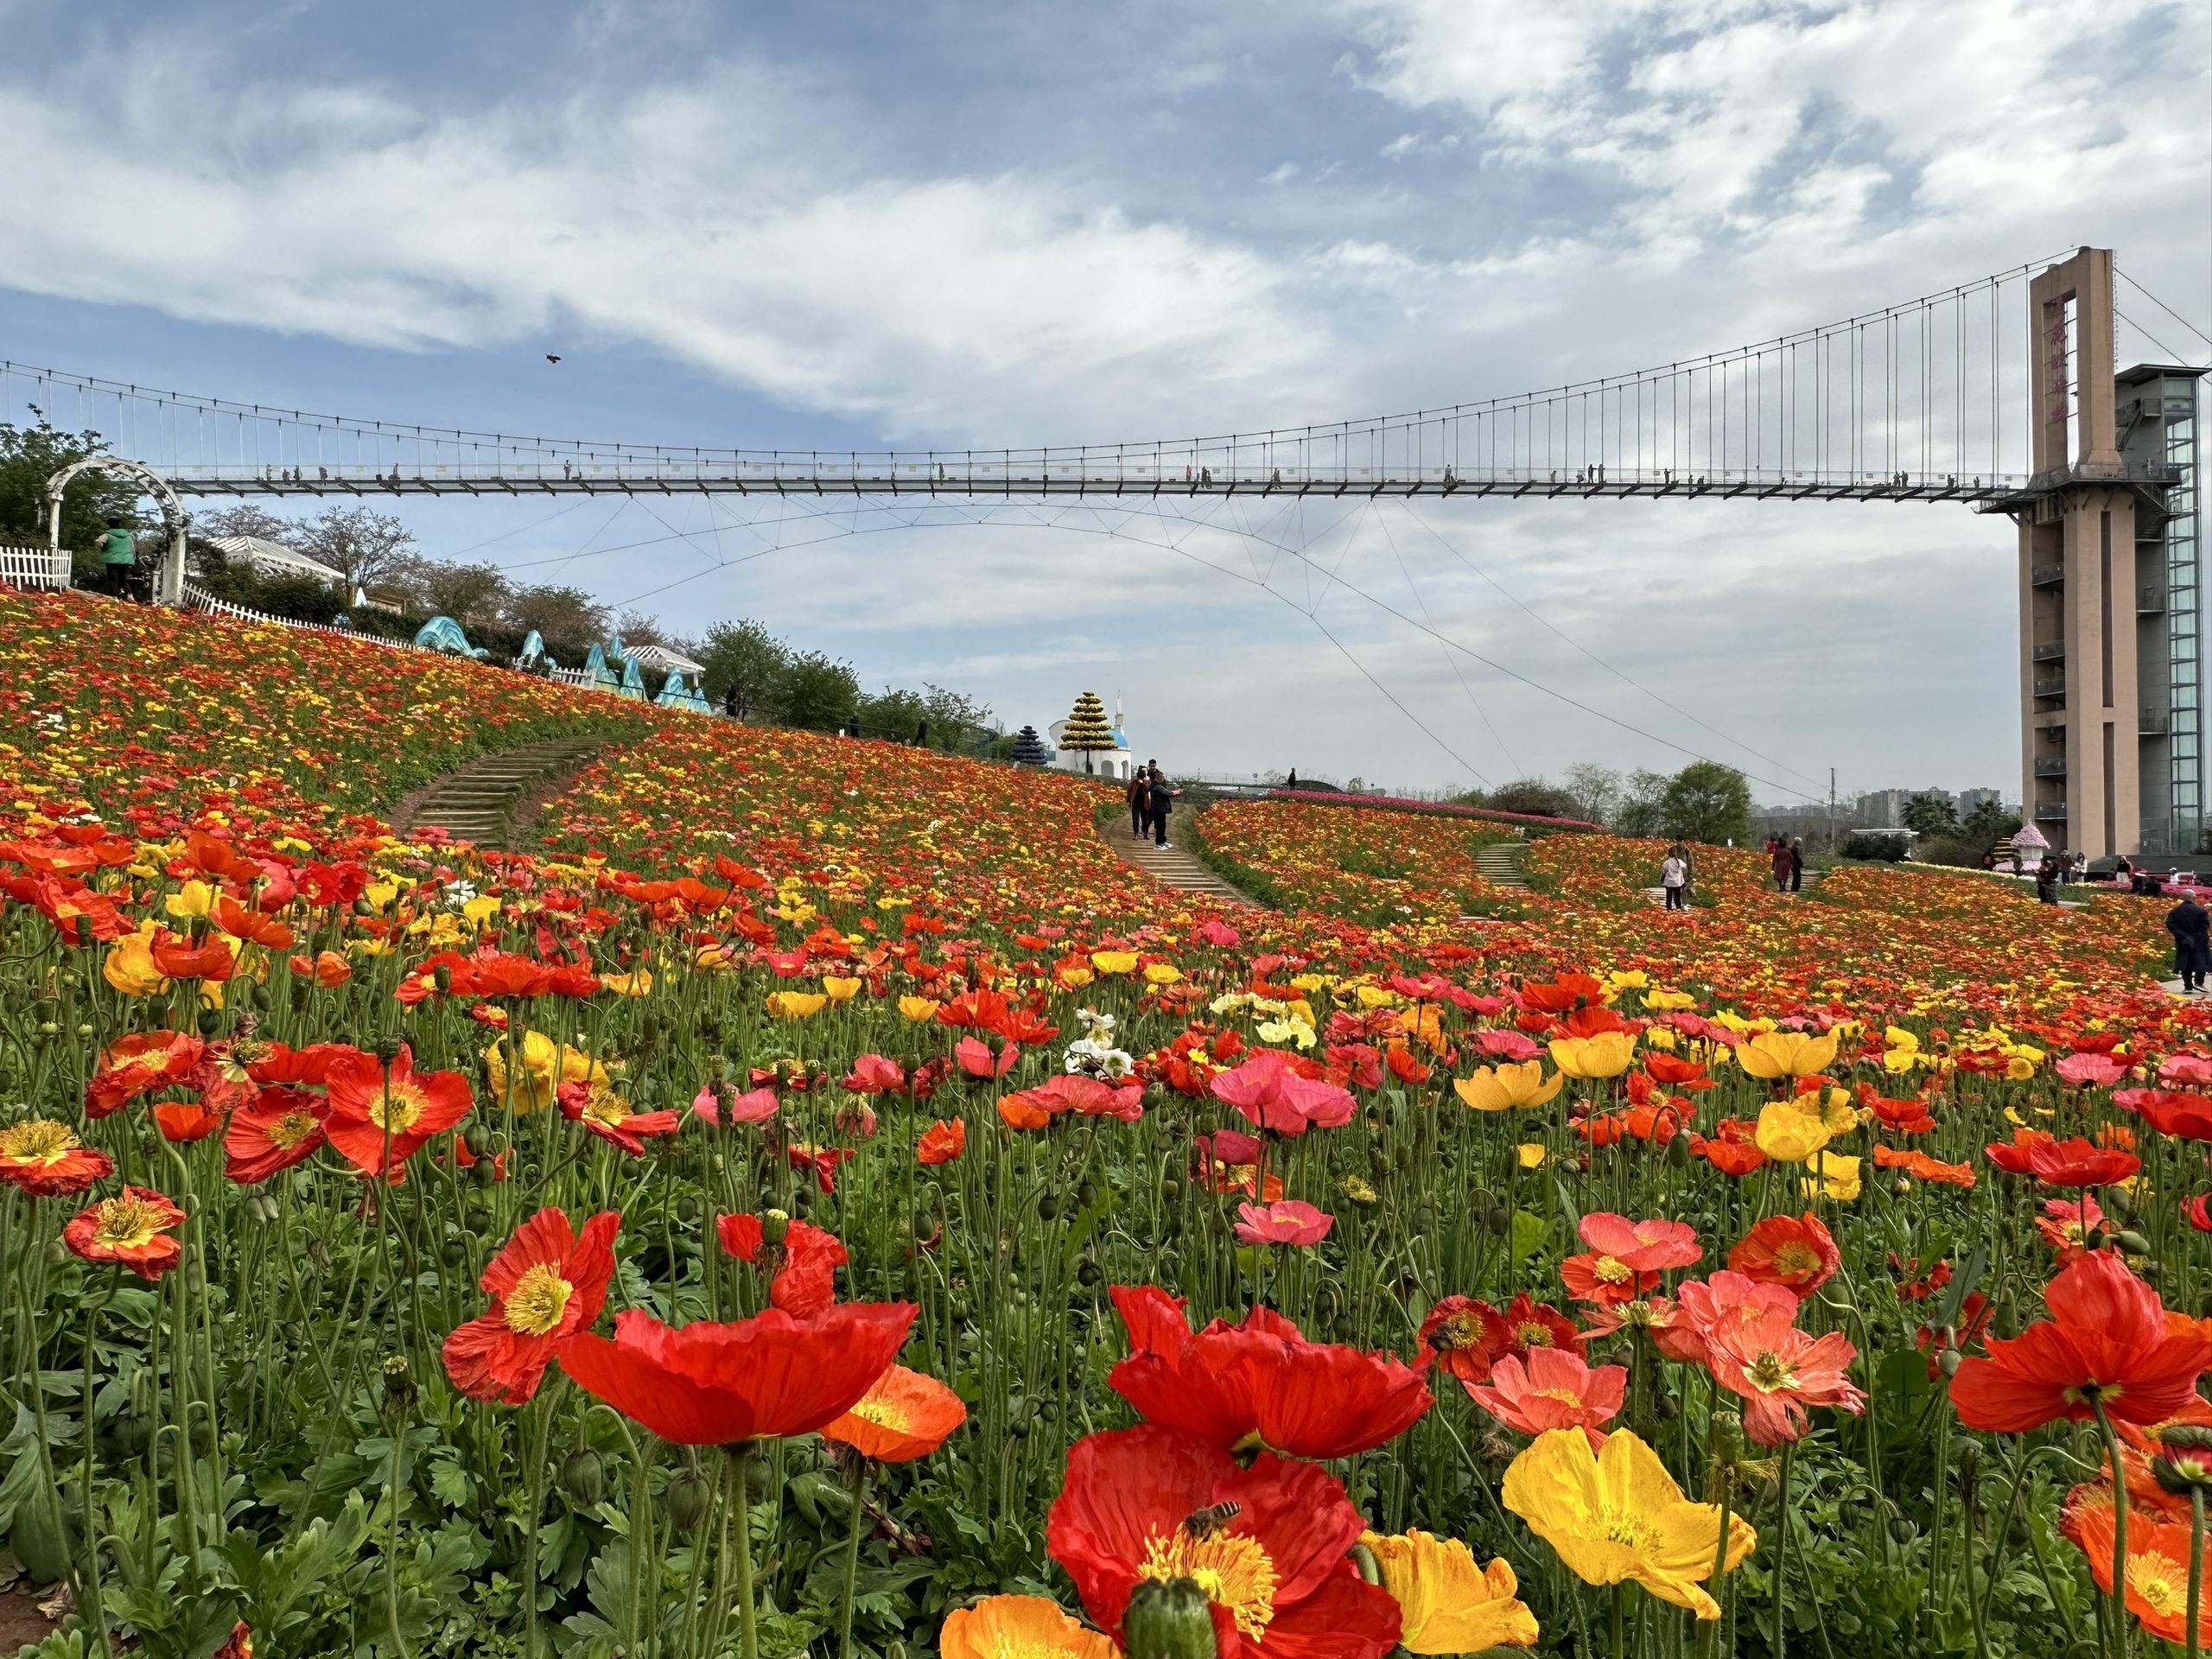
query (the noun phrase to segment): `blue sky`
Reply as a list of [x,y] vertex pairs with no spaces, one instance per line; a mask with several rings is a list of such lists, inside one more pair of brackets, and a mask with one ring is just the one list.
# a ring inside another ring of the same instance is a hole
[[[790,448],[1136,439],[1426,407],[1666,361],[1825,321],[2094,241],[2198,327],[2212,327],[2212,99],[2204,9],[2142,0],[1917,0],[1821,4],[1752,0],[1371,0],[1260,7],[813,4],[810,6],[0,3],[0,125],[15,155],[0,248],[0,357],[237,400],[549,435]],[[956,684],[1041,728],[1085,688],[1122,696],[1137,745],[1183,769],[1283,767],[1427,785],[1557,771],[1579,759],[1671,768],[1694,749],[1799,790],[2018,783],[2010,526],[1951,508],[1616,504],[1375,508],[1259,525],[1455,639],[1611,717],[1593,717],[1440,647],[1339,588],[1308,614],[1245,582],[1254,550],[1224,521],[893,529],[878,520],[748,531],[733,504],[467,505],[407,509],[424,548],[574,580],[690,631],[741,613],[852,658],[868,681]]]

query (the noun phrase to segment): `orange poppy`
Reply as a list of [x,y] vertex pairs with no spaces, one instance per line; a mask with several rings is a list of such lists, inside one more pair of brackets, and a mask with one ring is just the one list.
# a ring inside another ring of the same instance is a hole
[[170,1230],[186,1218],[185,1212],[158,1192],[127,1185],[120,1195],[92,1204],[65,1225],[64,1240],[68,1250],[86,1260],[121,1263],[151,1282],[182,1261],[181,1243]]
[[849,1446],[863,1456],[881,1462],[907,1462],[932,1453],[967,1418],[966,1408],[951,1389],[925,1375],[893,1363],[857,1403],[820,1431],[824,1438]]

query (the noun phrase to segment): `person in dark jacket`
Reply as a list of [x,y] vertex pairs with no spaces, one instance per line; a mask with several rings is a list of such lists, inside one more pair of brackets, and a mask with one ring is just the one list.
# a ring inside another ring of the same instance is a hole
[[2176,969],[2185,994],[2203,994],[2205,976],[2212,969],[2212,917],[2193,894],[2184,893],[2180,901],[2165,917],[2165,926],[2174,938]]
[[1792,893],[1802,892],[1804,862],[1801,838],[1791,838],[1789,848],[1789,889]]
[[1132,835],[1141,839],[1146,831],[1150,785],[1149,772],[1147,767],[1134,767],[1127,792],[1127,802],[1130,813]]
[[2046,853],[2037,866],[2034,877],[2038,901],[2049,905],[2056,904],[2056,886],[2058,875],[2058,861],[2054,854]]
[[1172,844],[1166,840],[1166,819],[1172,810],[1172,803],[1178,791],[1170,787],[1159,768],[1155,766],[1148,769],[1148,815],[1156,847],[1167,849]]

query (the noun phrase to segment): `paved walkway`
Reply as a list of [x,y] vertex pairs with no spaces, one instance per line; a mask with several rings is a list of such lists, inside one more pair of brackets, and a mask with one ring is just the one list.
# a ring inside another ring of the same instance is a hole
[[1493,886],[1506,888],[1526,889],[1525,868],[1529,849],[1526,841],[1516,840],[1508,842],[1486,842],[1477,847],[1475,861],[1484,879]]
[[537,804],[554,786],[580,769],[609,740],[587,736],[563,739],[486,754],[441,778],[403,804],[394,815],[395,829],[404,835],[439,827],[457,840],[510,850],[535,820]]
[[[1141,868],[1165,887],[1197,893],[1229,906],[1255,907],[1255,902],[1192,855],[1176,846],[1160,851],[1148,838],[1141,841],[1133,835],[1124,811],[1101,823],[1100,835],[1123,862]],[[1169,819],[1171,836],[1185,815],[1178,813]]]

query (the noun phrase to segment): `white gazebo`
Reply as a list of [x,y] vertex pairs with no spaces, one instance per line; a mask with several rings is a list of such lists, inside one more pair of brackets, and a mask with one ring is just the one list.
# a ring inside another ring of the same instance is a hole
[[251,536],[212,537],[207,543],[230,560],[248,563],[260,575],[269,576],[311,577],[334,588],[346,588],[348,579],[342,572],[268,538]]

